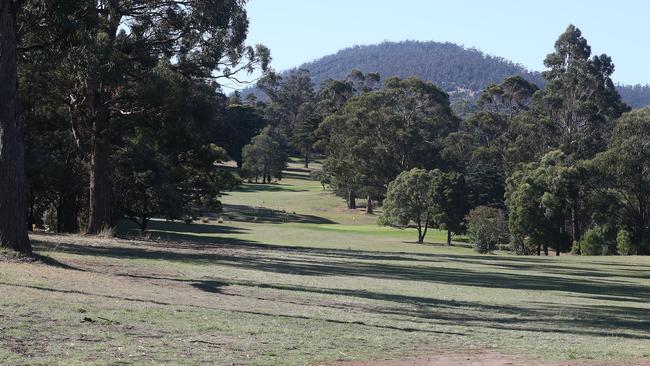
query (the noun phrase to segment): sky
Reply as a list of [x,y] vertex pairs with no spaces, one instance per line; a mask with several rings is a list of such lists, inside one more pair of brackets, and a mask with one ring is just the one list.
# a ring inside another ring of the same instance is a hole
[[449,42],[479,49],[488,54],[503,57],[532,70],[543,71],[543,58],[551,52],[556,38],[571,24],[579,26],[595,54],[607,53],[617,66],[613,78],[615,82],[626,84],[650,84],[650,1],[636,0],[603,1],[599,0],[547,0],[543,1],[487,0],[397,0],[249,0],[247,7],[250,22],[248,44],[260,43],[269,47],[273,58],[272,67],[281,71],[355,45],[375,44],[384,41],[411,40]]

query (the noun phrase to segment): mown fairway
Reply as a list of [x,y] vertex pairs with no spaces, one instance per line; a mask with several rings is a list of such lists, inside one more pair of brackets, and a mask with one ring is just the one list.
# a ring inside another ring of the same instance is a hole
[[[514,364],[551,363],[560,361],[597,359],[620,364],[645,364],[650,356],[650,259],[642,257],[520,257],[505,255],[478,255],[468,248],[413,244],[415,232],[376,227],[375,218],[342,209],[343,203],[297,171],[280,185],[245,185],[242,190],[225,196],[224,223],[193,224],[153,222],[149,240],[108,240],[75,236],[33,235],[36,248],[45,263],[0,261],[0,365],[43,364],[249,364],[286,365],[333,364],[340,360],[400,359],[411,356],[445,354],[476,355],[501,354]],[[432,232],[428,240],[442,242],[446,236],[442,232]]]

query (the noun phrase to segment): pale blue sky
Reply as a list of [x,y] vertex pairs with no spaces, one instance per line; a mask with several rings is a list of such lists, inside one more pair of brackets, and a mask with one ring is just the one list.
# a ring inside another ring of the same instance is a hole
[[373,44],[383,41],[418,40],[448,41],[479,49],[487,53],[503,57],[535,70],[542,70],[544,56],[551,52],[555,39],[571,22],[581,29],[595,53],[606,53],[612,57],[616,66],[614,81],[627,84],[650,83],[650,1],[634,0],[605,1],[601,0],[547,0],[543,1],[487,0],[453,0],[441,1],[429,0],[250,0],[247,7],[251,23],[248,42],[265,44],[270,47],[274,61],[272,65],[276,70],[283,70],[354,45]]

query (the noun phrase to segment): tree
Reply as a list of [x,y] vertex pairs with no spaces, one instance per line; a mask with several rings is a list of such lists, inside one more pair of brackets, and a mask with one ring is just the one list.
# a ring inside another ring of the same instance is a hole
[[418,232],[418,243],[423,243],[432,219],[435,214],[435,208],[431,193],[431,184],[434,177],[434,173],[423,169],[416,168],[400,173],[389,185],[386,197],[383,203],[383,210],[379,220],[380,224],[399,227],[405,227],[414,222]]
[[271,183],[273,178],[281,179],[282,175],[282,171],[286,168],[288,157],[280,134],[269,126],[263,129],[261,133],[253,138],[250,144],[245,146],[243,150],[243,163],[241,171],[242,177],[257,182],[260,176],[262,179],[262,183]]
[[538,256],[543,248],[547,256],[549,245],[556,248],[556,255],[569,247],[570,240],[565,225],[570,209],[570,202],[568,192],[580,183],[580,173],[565,154],[560,151],[552,151],[544,156],[539,163],[535,162],[526,165],[511,175],[507,180],[506,201],[509,211],[509,229],[514,238],[520,240],[527,238],[528,243],[537,250]]
[[114,170],[111,175],[113,186],[113,207],[117,217],[125,217],[137,223],[143,233],[146,229],[150,219],[156,217],[172,219],[195,216],[195,211],[220,210],[218,198],[222,190],[229,187],[232,180],[228,178],[229,174],[219,171],[215,164],[225,159],[225,151],[213,143],[219,134],[219,119],[223,117],[225,98],[217,93],[213,84],[197,79],[189,78],[173,68],[168,62],[162,61],[143,80],[129,83],[129,90],[123,92],[121,103],[137,105],[144,109],[159,111],[155,115],[139,114],[115,117],[112,122],[119,132],[113,135],[114,153],[110,156]]
[[32,250],[27,233],[27,209],[25,185],[24,146],[22,135],[22,128],[17,117],[17,22],[17,15],[20,2],[13,0],[0,0],[0,214],[0,247],[7,248],[26,254],[31,254]]
[[591,56],[591,48],[579,29],[570,24],[555,44],[555,52],[548,55],[543,63],[549,69],[542,74],[548,83],[534,104],[538,112],[548,118],[553,125],[557,136],[557,147],[570,157],[580,159],[590,158],[605,148],[614,120],[629,108],[621,100],[611,78],[614,68],[611,58],[607,55]]
[[467,213],[467,207],[466,186],[464,177],[460,174],[456,172],[451,172],[445,173],[439,170],[432,171],[432,179],[429,194],[431,198],[433,213],[431,217],[432,223],[439,228],[447,230],[447,245],[451,245],[452,233],[460,233],[463,229],[464,218]]
[[282,76],[272,73],[263,78],[258,82],[258,86],[270,97],[271,101],[267,106],[266,113],[266,117],[282,133],[287,136],[289,140],[293,141],[293,135],[300,121],[299,113],[302,106],[307,103],[315,103],[315,95],[314,86],[309,71],[305,69],[292,70],[287,76]]
[[320,123],[320,117],[316,112],[316,104],[312,102],[306,102],[301,105],[298,112],[296,126],[293,132],[292,141],[294,148],[298,149],[304,158],[304,167],[308,168],[317,138],[316,132]]
[[539,88],[534,84],[517,75],[505,78],[499,85],[493,84],[487,86],[482,92],[477,101],[477,105],[481,110],[496,114],[503,114],[506,118],[511,119],[516,115],[528,109],[529,104],[531,103],[533,95]]
[[184,212],[183,199],[177,187],[178,182],[174,179],[173,170],[167,165],[169,163],[164,157],[160,156],[160,152],[141,136],[117,152],[114,177],[116,192],[117,208],[130,220],[137,224],[142,235],[146,231],[150,220],[155,217],[163,217],[169,219],[180,219]]
[[[548,55],[544,62],[548,70],[542,73],[548,84],[544,89],[535,95],[531,110],[537,120],[545,120],[551,129],[552,143],[554,147],[559,149],[576,162],[583,159],[590,159],[605,148],[616,118],[629,109],[622,101],[611,79],[614,68],[611,58],[607,55],[591,56],[591,48],[579,29],[571,24],[555,43],[555,52]],[[579,241],[581,234],[580,199],[579,190],[569,192],[572,201],[571,214],[572,229],[571,234],[574,241]]]

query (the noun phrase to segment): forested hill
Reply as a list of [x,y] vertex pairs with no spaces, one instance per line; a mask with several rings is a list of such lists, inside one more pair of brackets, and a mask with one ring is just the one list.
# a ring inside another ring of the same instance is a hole
[[[355,46],[304,64],[298,67],[308,69],[317,86],[328,78],[343,79],[353,68],[366,72],[379,72],[383,79],[392,76],[404,77],[415,76],[430,80],[457,97],[453,99],[471,98],[490,83],[497,83],[511,75],[520,75],[542,87],[544,82],[539,72],[530,71],[521,66],[503,58],[488,55],[474,48],[466,48],[452,43],[406,41],[402,42],[385,42],[377,45]],[[619,90],[625,101],[635,108],[650,105],[650,86],[619,86]],[[243,90],[244,95],[252,92],[260,95],[258,90]]]

